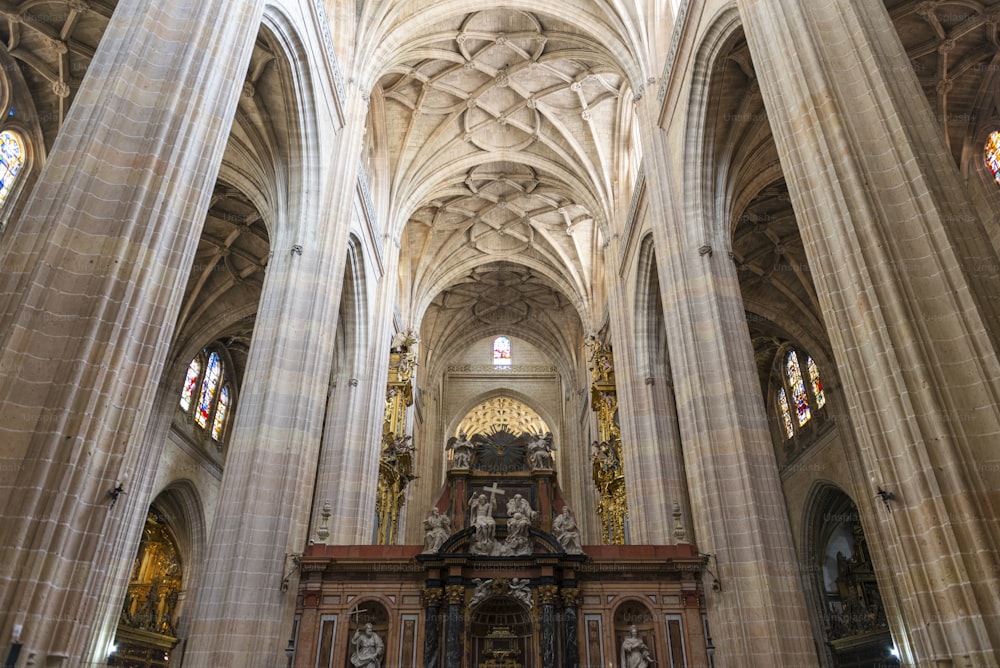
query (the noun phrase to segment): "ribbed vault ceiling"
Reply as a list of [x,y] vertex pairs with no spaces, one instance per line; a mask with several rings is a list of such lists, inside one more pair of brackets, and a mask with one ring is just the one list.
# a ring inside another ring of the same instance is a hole
[[[565,338],[568,331],[579,336],[595,309],[591,292],[602,239],[622,193],[618,175],[631,150],[631,96],[628,82],[602,43],[561,20],[523,11],[491,9],[454,17],[413,40],[403,58],[380,79],[378,94],[384,109],[385,143],[392,205],[407,222],[401,237],[401,306],[419,323],[423,338],[459,337],[453,322],[463,322],[461,340],[496,330],[498,317],[518,315],[520,326],[534,329],[534,338],[573,347]],[[441,309],[451,312],[452,320],[437,318]],[[427,331],[433,321],[439,331]]]

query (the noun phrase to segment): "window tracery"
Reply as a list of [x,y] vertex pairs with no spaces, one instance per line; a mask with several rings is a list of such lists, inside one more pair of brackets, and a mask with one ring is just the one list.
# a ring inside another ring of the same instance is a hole
[[1000,185],[1000,131],[995,131],[990,134],[984,147],[984,164],[989,170],[996,181]]
[[[779,385],[774,396],[786,439],[792,439],[827,403],[820,369],[812,357],[792,348],[787,348],[782,354],[782,371]],[[800,361],[801,357],[805,359],[805,374]]]
[[511,340],[506,336],[499,336],[494,340],[493,349],[493,362],[494,368],[510,368],[512,360]]
[[207,434],[220,445],[225,435],[231,409],[233,391],[228,373],[222,358],[218,352],[204,349],[189,364],[179,402],[180,409],[191,418],[196,428]]
[[24,163],[24,143],[19,134],[5,129],[5,131],[0,132],[0,205],[6,202]]

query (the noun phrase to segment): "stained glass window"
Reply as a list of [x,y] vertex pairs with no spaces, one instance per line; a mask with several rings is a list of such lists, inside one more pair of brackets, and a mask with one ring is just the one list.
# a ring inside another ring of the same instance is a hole
[[810,419],[811,415],[801,371],[795,350],[788,353],[786,360],[786,370],[794,403],[799,427],[803,425]]
[[817,408],[822,408],[825,404],[825,396],[819,370],[811,356],[807,356],[807,367],[810,379],[811,386],[816,402]]
[[785,391],[782,387],[778,394],[778,398],[779,410],[782,416],[785,430],[787,438],[791,438],[794,433],[793,426]]
[[9,131],[2,131],[0,135],[0,204],[6,201],[9,194],[23,163],[23,156],[22,143],[18,135]]
[[495,368],[509,368],[511,365],[511,343],[509,338],[505,336],[500,336],[495,339],[493,346],[493,363]]
[[984,150],[984,162],[996,181],[1000,184],[1000,131],[993,131],[988,138]]
[[194,396],[201,371],[201,363],[199,358],[195,357],[191,362],[188,369],[180,401],[180,406],[183,411],[188,412],[191,407],[192,400]]
[[202,386],[197,413],[195,415],[195,421],[203,428],[207,426],[211,412],[212,404],[216,394],[218,387],[221,369],[221,363],[218,354],[213,352],[209,357],[205,376]]
[[212,438],[217,441],[221,439],[225,426],[227,417],[229,402],[229,394],[230,390],[228,385],[222,387],[219,393],[219,398],[213,423],[212,434]]

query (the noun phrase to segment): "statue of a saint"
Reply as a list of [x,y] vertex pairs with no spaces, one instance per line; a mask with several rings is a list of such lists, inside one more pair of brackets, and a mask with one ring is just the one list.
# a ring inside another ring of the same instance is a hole
[[363,632],[359,627],[355,632],[351,640],[354,650],[350,657],[351,665],[357,668],[381,668],[384,651],[384,644],[382,640],[373,630],[372,623],[367,623]]
[[562,511],[553,521],[553,533],[565,551],[569,554],[582,554],[583,552],[580,539],[579,530],[569,506],[564,505]]
[[451,519],[445,514],[440,513],[439,508],[433,507],[423,523],[425,534],[424,548],[423,553],[437,553],[450,536],[451,532]]
[[469,441],[465,432],[459,432],[458,437],[453,437],[447,442],[446,450],[451,450],[453,454],[451,469],[467,469],[471,467],[472,454],[474,448],[473,444]]
[[638,636],[638,632],[636,626],[632,625],[629,630],[629,634],[623,642],[621,650],[621,668],[648,668],[650,664],[654,662],[649,649],[646,645]]

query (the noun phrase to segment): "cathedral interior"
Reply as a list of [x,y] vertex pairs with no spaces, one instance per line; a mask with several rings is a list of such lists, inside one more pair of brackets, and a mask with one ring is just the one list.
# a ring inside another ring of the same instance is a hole
[[6,0],[0,13],[0,297],[0,654],[5,667],[238,668],[986,668],[1000,666],[1000,10],[1000,0],[569,0],[548,4],[455,0]]

